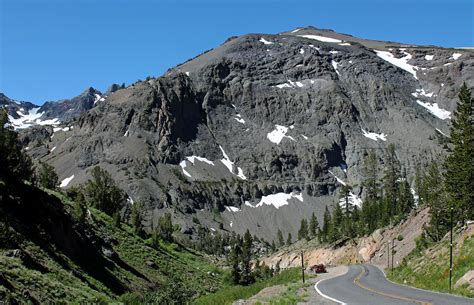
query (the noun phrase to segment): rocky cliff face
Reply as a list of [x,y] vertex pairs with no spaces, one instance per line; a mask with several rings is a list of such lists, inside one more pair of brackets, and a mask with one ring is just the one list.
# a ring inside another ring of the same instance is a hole
[[28,143],[38,132],[24,131],[24,142],[32,154],[54,165],[65,187],[85,182],[91,167],[99,165],[109,170],[131,198],[130,202],[139,200],[145,203],[148,212],[147,225],[152,226],[157,216],[167,210],[171,211],[185,233],[193,232],[193,216],[208,228],[243,232],[248,228],[255,234],[270,240],[275,239],[277,228],[295,235],[300,219],[314,212],[321,217],[325,206],[337,202],[339,188],[343,182],[354,187],[351,199],[352,204],[359,204],[364,190],[360,187],[362,159],[367,150],[374,149],[381,159],[389,143],[395,144],[400,163],[409,170],[418,163],[444,154],[439,141],[449,134],[450,116],[456,105],[456,93],[462,82],[474,87],[474,54],[470,51],[406,45],[396,43],[364,40],[326,30],[303,28],[275,35],[250,34],[230,39],[218,47],[167,71],[162,77],[149,79],[111,93],[106,99],[81,115],[75,122],[55,129],[41,128],[43,137],[32,147]]

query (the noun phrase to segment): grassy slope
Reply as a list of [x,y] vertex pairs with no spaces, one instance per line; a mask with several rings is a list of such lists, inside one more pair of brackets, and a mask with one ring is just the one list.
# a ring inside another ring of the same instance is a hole
[[[0,244],[0,300],[44,303],[55,302],[79,303],[88,302],[110,302],[117,299],[121,294],[129,292],[145,293],[153,290],[168,282],[170,277],[178,277],[193,295],[214,291],[221,286],[221,274],[211,275],[210,272],[219,272],[200,254],[175,244],[162,243],[159,251],[149,247],[148,242],[134,234],[129,226],[123,224],[120,229],[115,227],[111,218],[97,210],[91,209],[92,219],[87,220],[86,233],[94,239],[108,239],[116,254],[114,259],[102,257],[99,250],[97,262],[89,263],[71,256],[60,248],[57,243],[49,242],[52,238],[44,224],[25,224],[24,219],[18,218],[15,224],[15,212],[9,215],[11,227],[10,231],[14,241],[12,245]],[[55,212],[59,211],[59,222],[64,223],[63,218],[73,219],[70,217],[71,203],[62,194],[48,191],[50,195],[36,189],[43,199],[33,204],[44,204],[46,211],[51,204]],[[24,259],[4,255],[8,249],[20,249],[30,258]],[[40,231],[38,235],[26,233]],[[150,267],[147,263],[153,262],[155,266]],[[24,207],[25,213],[29,213],[27,206]],[[90,249],[83,249],[84,252],[90,252]],[[78,227],[74,223],[72,228]],[[63,243],[68,243],[67,238]]]
[[252,284],[248,286],[228,286],[224,287],[215,293],[200,297],[193,303],[196,305],[224,305],[231,304],[235,301],[241,299],[246,299],[256,294],[263,289],[267,287],[284,284],[293,283],[301,280],[301,270],[298,268],[292,268],[283,271],[272,278]]
[[[449,244],[446,240],[433,245],[425,251],[415,251],[408,256],[403,264],[399,267],[394,269],[393,274],[387,272],[389,279],[402,284],[406,284],[425,289],[443,292],[449,292]],[[461,236],[453,250],[453,287],[457,280],[463,276],[468,271],[474,269],[474,235],[469,236]],[[452,290],[453,293],[470,297],[474,297],[474,291],[471,291],[465,287],[460,287]]]

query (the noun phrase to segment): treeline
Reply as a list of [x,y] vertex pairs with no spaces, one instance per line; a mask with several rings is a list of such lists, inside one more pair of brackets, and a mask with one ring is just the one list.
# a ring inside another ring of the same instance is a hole
[[[431,216],[429,225],[425,227],[425,233],[422,237],[421,243],[435,242],[441,240],[450,229],[452,225],[463,224],[468,220],[474,220],[474,116],[473,112],[474,106],[474,100],[471,96],[471,92],[464,83],[459,94],[459,101],[456,110],[453,115],[448,148],[448,157],[443,161],[434,160],[417,169],[415,183],[421,205],[429,207]],[[453,223],[451,223],[451,211],[453,215]]]

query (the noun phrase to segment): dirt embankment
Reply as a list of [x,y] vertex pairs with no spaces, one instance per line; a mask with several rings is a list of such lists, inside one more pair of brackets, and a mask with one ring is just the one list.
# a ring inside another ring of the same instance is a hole
[[407,219],[395,226],[377,230],[370,235],[347,243],[339,247],[317,245],[314,241],[307,242],[299,242],[287,248],[281,250],[268,257],[262,259],[267,265],[274,266],[280,261],[280,268],[284,268],[300,266],[301,262],[301,251],[303,251],[305,264],[309,266],[322,263],[328,265],[346,264],[365,263],[369,262],[377,265],[387,265],[388,261],[387,255],[389,244],[393,243],[393,263],[395,267],[399,265],[404,257],[410,253],[416,246],[415,239],[421,235],[423,229],[423,225],[429,221],[428,209],[414,211]]

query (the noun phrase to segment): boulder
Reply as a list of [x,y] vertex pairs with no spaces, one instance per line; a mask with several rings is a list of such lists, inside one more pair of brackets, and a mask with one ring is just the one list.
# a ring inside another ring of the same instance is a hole
[[471,270],[467,272],[455,283],[454,287],[457,288],[459,287],[467,284],[469,289],[472,290],[474,290],[474,270]]

